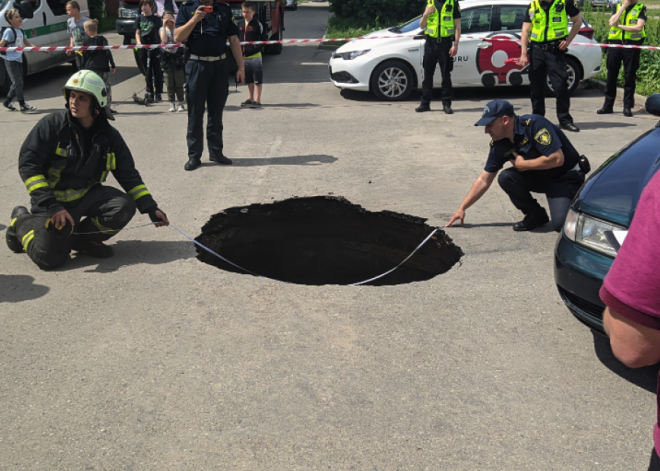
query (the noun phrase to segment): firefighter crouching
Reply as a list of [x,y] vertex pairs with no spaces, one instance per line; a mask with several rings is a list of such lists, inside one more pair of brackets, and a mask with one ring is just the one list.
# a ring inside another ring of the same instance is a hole
[[[7,246],[16,253],[25,252],[42,269],[58,268],[66,263],[72,250],[94,257],[107,258],[113,256],[113,249],[102,243],[115,235],[130,222],[137,208],[142,214],[148,214],[156,226],[169,225],[167,217],[158,207],[136,169],[131,153],[119,132],[109,124],[108,120],[114,120],[107,103],[107,93],[102,79],[93,72],[85,70],[73,74],[63,89],[68,109],[53,113],[40,120],[27,137],[20,150],[19,173],[31,198],[31,212],[21,205],[14,208],[6,235]],[[102,185],[111,172],[126,193],[112,187]]]

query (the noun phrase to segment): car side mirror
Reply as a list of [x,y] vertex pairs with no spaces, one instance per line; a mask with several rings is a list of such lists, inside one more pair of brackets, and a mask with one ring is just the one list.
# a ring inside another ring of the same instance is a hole
[[24,0],[21,2],[14,2],[14,8],[18,9],[20,14],[21,18],[25,19],[34,18],[34,8],[32,3],[28,0]]
[[651,114],[656,116],[660,116],[660,92],[652,95],[647,98],[645,108],[647,112]]

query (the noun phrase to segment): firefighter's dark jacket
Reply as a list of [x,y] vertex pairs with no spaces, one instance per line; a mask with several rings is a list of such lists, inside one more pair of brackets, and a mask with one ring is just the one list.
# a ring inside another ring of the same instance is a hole
[[39,206],[47,210],[51,215],[63,209],[73,206],[94,186],[104,182],[110,172],[124,190],[135,202],[140,213],[148,213],[156,209],[157,205],[144,184],[137,170],[131,153],[119,132],[108,123],[107,119],[101,114],[95,118],[93,127],[86,131],[67,109],[49,115],[40,120],[27,137],[20,150],[19,161],[19,173],[31,197],[33,206]]

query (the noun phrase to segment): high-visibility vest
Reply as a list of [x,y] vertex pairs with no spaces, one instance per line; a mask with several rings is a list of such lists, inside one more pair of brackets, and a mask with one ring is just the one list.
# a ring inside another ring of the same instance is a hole
[[[624,31],[616,26],[613,26],[609,32],[609,40],[640,40],[646,37],[645,28],[644,28],[639,32]],[[630,12],[623,13],[620,19],[620,25],[633,26],[637,25],[640,15],[644,8],[643,4],[638,3],[634,5]],[[622,4],[617,5],[617,13],[621,7],[622,9]]]
[[[532,24],[530,39],[533,42],[543,42],[561,39],[569,35],[569,19],[566,10],[565,0],[556,0],[549,9],[550,22],[545,11],[540,4],[540,0],[536,0],[532,2],[529,13]],[[559,6],[561,11],[557,11]]]
[[[452,37],[455,33],[455,29],[453,16],[454,0],[446,0],[441,11],[436,10],[427,20],[427,25],[425,30],[425,34],[432,38],[445,37]],[[435,0],[427,0],[427,6],[430,7],[435,6]]]

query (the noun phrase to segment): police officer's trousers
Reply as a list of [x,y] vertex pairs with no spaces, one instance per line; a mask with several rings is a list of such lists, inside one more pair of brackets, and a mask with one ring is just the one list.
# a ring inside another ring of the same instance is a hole
[[552,178],[539,176],[537,172],[530,171],[526,172],[520,172],[514,168],[509,168],[499,173],[498,182],[501,187],[509,196],[513,205],[527,216],[544,210],[530,192],[545,193],[548,203],[552,226],[554,230],[559,232],[563,226],[570,207],[570,203],[584,181],[585,177],[581,171],[573,169],[561,176]]
[[427,38],[424,49],[423,65],[424,73],[422,97],[421,104],[428,105],[432,99],[434,80],[433,80],[436,67],[436,63],[440,65],[440,69],[442,76],[442,99],[443,105],[451,105],[451,101],[453,97],[453,89],[451,79],[451,73],[453,69],[453,59],[448,55],[453,43],[453,38],[448,38],[442,38],[441,42],[433,38]]
[[43,208],[32,206],[32,215],[20,217],[15,223],[16,234],[28,256],[42,269],[52,269],[60,267],[68,261],[71,250],[75,248],[76,240],[80,238],[86,238],[90,240],[101,241],[107,240],[115,235],[130,222],[136,211],[136,205],[130,197],[116,188],[97,185],[75,204],[64,204],[65,208],[75,221],[74,233],[88,235],[73,235],[65,237],[46,231],[46,222],[49,216]]
[[216,157],[221,157],[223,148],[223,111],[227,100],[229,87],[229,65],[227,59],[212,62],[189,60],[185,66],[187,86],[188,118],[187,139],[189,158],[201,160],[203,149],[203,122],[205,106],[208,112],[206,137],[210,155]]
[[634,106],[634,97],[636,86],[636,74],[640,64],[641,50],[627,49],[609,48],[606,65],[608,70],[605,93],[605,102],[603,107],[608,110],[612,110],[616,96],[617,82],[621,65],[623,62],[624,70],[624,92],[623,107],[631,110]]
[[560,125],[573,124],[573,119],[569,112],[570,102],[568,91],[568,73],[566,69],[565,51],[558,50],[558,46],[532,43],[531,54],[531,61],[529,71],[529,77],[531,88],[532,114],[545,116],[545,88],[546,78],[549,79],[556,96],[557,117]]

